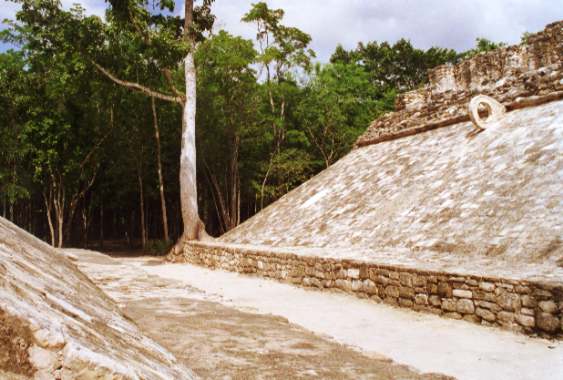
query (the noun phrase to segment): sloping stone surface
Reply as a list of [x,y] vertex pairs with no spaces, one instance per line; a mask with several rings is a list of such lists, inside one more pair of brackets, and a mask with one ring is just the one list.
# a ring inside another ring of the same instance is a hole
[[538,271],[554,279],[562,280],[563,237],[563,101],[556,101],[539,106],[513,111],[481,133],[471,136],[471,123],[459,123],[452,126],[356,149],[332,166],[219,239],[219,243],[249,244],[282,247],[327,247],[333,257],[342,249],[344,259],[352,250],[356,259],[373,259],[382,263],[390,261],[377,256],[391,257],[411,266],[433,260],[439,263],[443,259],[450,262],[455,258],[463,259],[463,265],[478,266],[481,260],[492,260],[502,267],[509,263],[524,269],[538,265]]
[[73,379],[194,379],[192,372],[178,363],[173,355],[143,334],[119,309],[115,303],[109,298],[84,275],[61,253],[0,217],[0,378]]

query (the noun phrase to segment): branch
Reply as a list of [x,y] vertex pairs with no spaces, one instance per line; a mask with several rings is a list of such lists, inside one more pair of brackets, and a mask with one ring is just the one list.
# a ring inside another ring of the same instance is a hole
[[94,153],[103,143],[109,136],[113,130],[111,128],[94,146],[88,153],[83,160],[80,165],[81,170],[82,172],[85,166],[93,155]]
[[96,62],[92,61],[93,65],[102,73],[114,82],[120,85],[137,91],[145,94],[149,96],[157,98],[163,100],[177,103],[183,105],[185,100],[177,96],[173,96],[161,93],[153,90],[140,84],[133,82],[122,80],[116,77],[111,73]]
[[172,91],[176,97],[181,98],[184,103],[185,101],[185,95],[178,91],[174,84],[173,79],[171,73],[169,69],[161,69],[162,72]]

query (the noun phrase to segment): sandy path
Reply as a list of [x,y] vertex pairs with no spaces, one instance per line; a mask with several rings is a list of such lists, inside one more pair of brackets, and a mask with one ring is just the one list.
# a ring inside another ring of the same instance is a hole
[[143,331],[174,353],[176,357],[204,379],[355,379],[446,379],[441,374],[423,374],[408,366],[396,364],[386,357],[373,353],[365,353],[308,331],[302,327],[288,322],[287,318],[266,314],[246,311],[225,303],[222,295],[198,290],[189,283],[148,273],[152,269],[161,267],[162,262],[153,258],[113,259],[92,251],[66,250],[74,258],[82,270],[122,307],[126,314],[136,322]]
[[253,312],[282,316],[312,332],[329,336],[344,344],[355,346],[367,352],[375,352],[385,355],[398,362],[412,366],[424,372],[440,372],[462,379],[555,379],[563,379],[563,343],[531,338],[492,328],[487,328],[460,321],[449,320],[430,315],[422,314],[357,299],[343,294],[329,293],[303,289],[259,278],[243,276],[231,272],[215,271],[186,264],[167,264],[143,268],[149,273],[168,279],[174,279],[205,292],[206,296],[224,304]]

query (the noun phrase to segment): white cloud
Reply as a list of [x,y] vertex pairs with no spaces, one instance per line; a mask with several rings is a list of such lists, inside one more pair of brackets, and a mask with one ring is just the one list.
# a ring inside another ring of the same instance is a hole
[[[476,37],[485,37],[495,41],[517,43],[524,31],[540,31],[546,24],[563,18],[563,8],[560,0],[357,0],[266,0],[270,7],[284,9],[286,13],[284,24],[296,26],[313,36],[312,48],[317,51],[320,61],[326,61],[338,43],[342,43],[346,48],[354,48],[359,41],[384,40],[393,42],[402,37],[410,39],[415,46],[422,48],[438,46],[463,50],[473,47]],[[256,0],[216,0],[213,6],[213,11],[217,16],[217,26],[239,35],[252,39],[256,36],[254,26],[243,23],[239,20]],[[63,4],[67,7],[74,3],[80,3],[89,13],[102,16],[107,5],[103,0],[63,0]],[[0,17],[10,17],[15,11],[14,3],[0,0]],[[184,1],[177,1],[176,12],[181,13]]]

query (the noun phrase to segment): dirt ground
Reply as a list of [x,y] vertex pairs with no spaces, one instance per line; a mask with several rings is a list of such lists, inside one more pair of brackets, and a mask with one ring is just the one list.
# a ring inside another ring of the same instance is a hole
[[[204,379],[400,379],[449,379],[450,377],[438,374],[422,374],[410,367],[398,364],[383,356],[364,353],[308,331],[278,316],[258,314],[225,306],[211,300],[201,292],[177,281],[165,279],[142,272],[118,258],[114,259],[93,252],[73,250],[68,253],[78,260],[79,267],[116,301],[133,320],[151,337],[169,349],[186,365]],[[145,259],[144,265],[161,265],[160,259]]]

